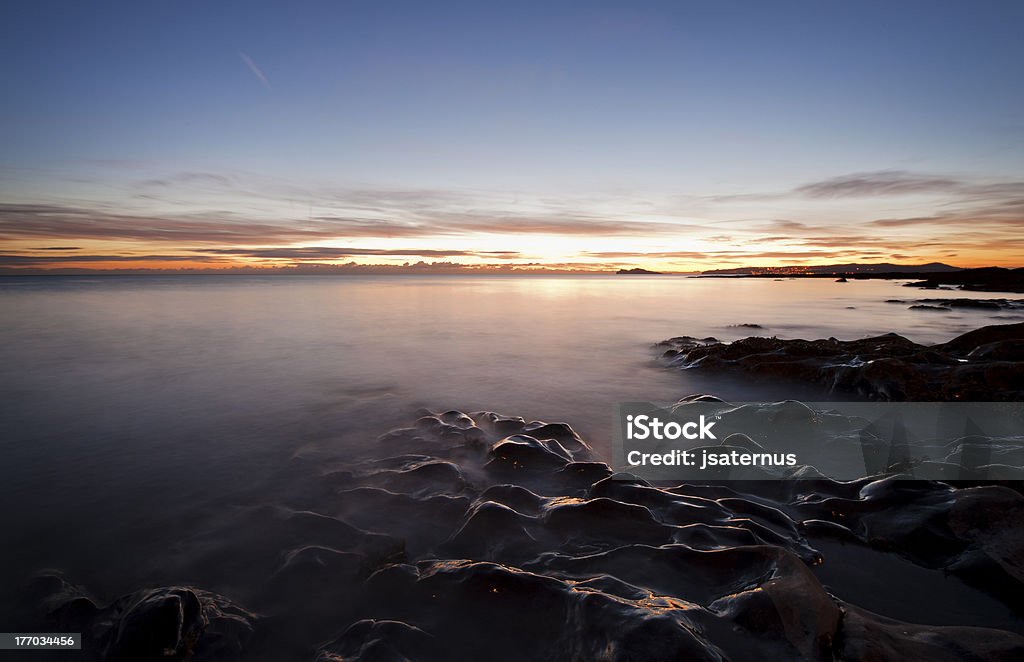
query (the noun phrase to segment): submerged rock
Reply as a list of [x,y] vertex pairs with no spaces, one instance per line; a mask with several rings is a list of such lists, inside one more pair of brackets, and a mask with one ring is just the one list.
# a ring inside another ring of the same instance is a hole
[[[1003,298],[995,299],[951,298],[925,298],[912,301],[913,305],[909,306],[910,309],[951,311],[956,309],[999,310],[1024,311],[1024,300]],[[886,303],[904,303],[899,300],[887,300]]]

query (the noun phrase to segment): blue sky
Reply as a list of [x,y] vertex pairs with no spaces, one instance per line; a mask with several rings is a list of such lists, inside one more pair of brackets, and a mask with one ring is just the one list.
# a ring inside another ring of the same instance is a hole
[[[46,206],[50,226],[70,215],[128,215],[155,228],[200,219],[299,227],[330,217],[363,220],[358,237],[349,224],[307,235],[269,232],[263,247],[312,245],[484,250],[512,240],[523,259],[580,261],[618,246],[639,256],[668,251],[719,254],[721,264],[756,252],[757,227],[783,220],[842,236],[865,233],[863,224],[892,219],[941,218],[927,230],[951,252],[981,258],[986,246],[950,244],[950,213],[989,216],[1024,195],[1015,186],[1024,179],[1024,4],[1017,2],[673,2],[415,3],[377,2],[38,2],[6,2],[0,13],[0,202],[7,204],[0,237],[16,251],[31,251],[59,233],[18,232],[41,222],[18,205]],[[877,185],[808,196],[806,186],[854,177]],[[129,254],[142,239],[103,236],[111,249]],[[68,222],[67,237],[95,247],[96,236]],[[767,252],[813,253],[795,237]],[[679,224],[678,234],[652,225],[650,236],[631,224]],[[1001,212],[992,233],[1020,228]],[[723,242],[722,227],[740,227],[744,235]],[[596,222],[593,232],[568,230],[563,224]],[[542,218],[552,226],[516,225],[514,220]],[[1022,261],[1005,250],[988,261]],[[633,231],[605,232],[617,220]],[[396,237],[406,225],[424,229]],[[362,226],[381,222],[378,236]]]

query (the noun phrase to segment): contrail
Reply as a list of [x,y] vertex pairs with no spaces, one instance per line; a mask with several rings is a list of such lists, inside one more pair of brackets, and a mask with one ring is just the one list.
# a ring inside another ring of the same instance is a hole
[[238,52],[241,58],[251,71],[261,82],[267,89],[271,88],[269,81],[263,72],[247,54],[243,52]]

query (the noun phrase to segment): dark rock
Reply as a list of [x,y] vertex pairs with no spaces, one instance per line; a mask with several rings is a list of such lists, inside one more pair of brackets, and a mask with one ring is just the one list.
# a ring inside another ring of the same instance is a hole
[[662,342],[659,347],[668,347],[664,358],[669,365],[683,369],[739,372],[761,378],[783,379],[821,386],[827,393],[854,394],[871,399],[888,400],[1012,401],[1024,398],[1024,360],[1020,357],[1024,340],[1024,323],[989,326],[966,333],[946,343],[932,346],[920,345],[893,333],[851,341],[839,341],[832,338],[814,341],[751,337],[728,343],[702,341],[685,336]]
[[192,590],[181,588],[156,589],[136,595],[124,608],[115,628],[107,654],[108,659],[112,662],[144,662],[160,660],[183,660],[190,656],[208,623],[204,615],[199,598]]
[[972,360],[1005,361],[1014,362],[1020,362],[1024,361],[1024,340],[1020,339],[1013,339],[994,342],[979,346],[972,350],[968,354],[968,358]]
[[572,461],[570,453],[555,440],[542,441],[527,435],[514,435],[497,442],[489,453],[490,460],[487,465],[488,469],[496,471],[516,471],[523,470],[532,471],[557,469]]
[[836,659],[857,660],[926,660],[938,662],[956,662],[967,659],[980,660],[1011,660],[1024,658],[1024,637],[1000,630],[976,627],[943,627],[914,625],[883,618],[852,606],[847,606],[844,613],[843,636],[839,643]]
[[661,272],[653,271],[641,268],[632,268],[630,269],[621,269],[616,272],[619,275],[659,275],[663,273]]
[[953,272],[929,274],[925,276],[925,280],[906,284],[910,287],[920,287],[926,289],[940,289],[940,285],[958,285],[962,290],[1001,292],[1024,292],[1024,268],[1010,269],[998,267],[986,267],[974,269],[965,269]]
[[[949,298],[926,298],[916,300],[915,305],[910,306],[911,309],[942,309],[946,310],[955,309],[972,309],[992,311],[1007,310],[1015,311],[1024,310],[1024,300],[1003,298],[995,299]],[[886,302],[901,303],[897,300],[889,300]]]
[[998,310],[1002,307],[999,303],[992,301],[965,299],[952,299],[948,305],[952,308],[973,308],[991,310]]
[[996,325],[987,326],[965,333],[944,344],[936,345],[935,349],[953,354],[959,357],[965,357],[974,349],[994,342],[1020,339],[1024,338],[1024,323]]
[[396,661],[423,659],[442,659],[444,655],[444,644],[431,635],[418,628],[399,621],[366,619],[354,623],[337,639],[326,646],[317,658],[317,662],[344,662],[355,660]]
[[53,629],[82,633],[82,659],[127,662],[243,660],[261,619],[222,596],[191,587],[167,587],[142,590],[122,597],[103,607],[97,606],[82,589],[69,583],[58,574],[48,573],[34,580],[31,587],[45,615],[45,625]]
[[[325,468],[310,463],[308,481],[325,483],[304,506],[231,508],[231,516],[213,517],[171,553],[198,558],[197,564],[171,573],[232,582],[254,596],[259,616],[192,584],[137,591],[105,605],[53,572],[29,585],[25,600],[39,607],[39,630],[83,632],[82,660],[239,660],[398,661],[572,659],[636,660],[857,659],[1019,659],[1024,639],[1010,631],[902,623],[857,608],[825,581],[824,568],[843,567],[849,549],[896,559],[940,583],[948,576],[1009,606],[1008,628],[1019,627],[1024,581],[1024,499],[1015,490],[993,487],[958,489],[942,483],[876,477],[838,482],[804,466],[789,481],[681,484],[670,487],[609,469],[571,427],[484,413],[426,412],[417,424],[382,435],[380,449],[399,453],[370,461],[342,461]],[[690,396],[677,403],[678,408],[730,407],[741,420],[767,421],[783,435],[797,425],[842,431],[833,414],[794,401],[733,407],[712,396]],[[961,364],[957,355],[890,335],[859,341],[858,352],[891,351],[888,360],[943,369]],[[779,350],[771,338],[746,345],[812,364],[823,347],[837,357],[851,348],[832,339]],[[997,330],[960,341],[982,355],[1017,352]],[[984,440],[968,434],[939,450],[954,459]],[[724,439],[725,448],[759,448],[752,439],[734,434]],[[937,597],[933,618],[948,606]]]

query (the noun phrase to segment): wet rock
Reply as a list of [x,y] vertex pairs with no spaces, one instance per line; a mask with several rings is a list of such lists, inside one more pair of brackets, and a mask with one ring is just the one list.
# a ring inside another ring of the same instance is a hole
[[737,372],[761,379],[781,379],[819,385],[828,394],[852,394],[877,400],[946,400],[953,401],[1020,400],[1024,395],[1024,323],[984,327],[939,345],[923,346],[895,334],[850,341],[827,339],[811,341],[753,337],[726,343],[701,341],[688,337],[675,338],[661,343],[667,364],[684,370],[725,371]]
[[650,510],[645,507],[599,497],[585,500],[573,499],[555,502],[547,509],[542,518],[549,530],[567,538],[585,538],[596,544],[608,544],[631,541],[646,542],[667,542],[672,536],[671,529],[657,522]]
[[468,496],[440,494],[428,496],[392,492],[384,489],[367,487],[339,491],[339,515],[357,526],[367,529],[384,529],[396,538],[403,540],[406,552],[415,555],[421,554],[447,539],[462,518],[472,500]]
[[998,310],[1002,308],[999,302],[992,301],[965,299],[952,299],[947,305],[952,308],[970,308],[988,310]]
[[466,487],[466,481],[459,467],[454,463],[430,458],[424,459],[414,458],[393,468],[368,467],[366,471],[354,474],[355,482],[401,492],[426,494],[443,493],[458,493]]
[[294,550],[306,547],[321,547],[355,554],[369,567],[404,558],[404,540],[393,536],[365,530],[339,517],[306,510],[294,510],[280,506],[258,506],[231,510],[196,530],[192,539],[182,542],[165,564],[174,576],[187,578],[188,582],[222,591],[229,586],[236,587],[235,596],[258,609],[272,605],[278,598],[278,590],[267,583],[281,567],[282,559]]
[[157,589],[140,594],[129,600],[117,621],[107,652],[107,658],[114,662],[147,662],[151,660],[183,660],[191,655],[208,623],[197,595],[189,589],[170,588],[166,589]]
[[534,515],[538,514],[546,502],[542,497],[521,486],[509,484],[502,484],[489,487],[480,494],[479,499],[483,501],[493,501],[509,507],[523,514]]
[[918,287],[926,289],[940,289],[940,285],[955,285],[964,290],[995,292],[1024,292],[1024,268],[1010,269],[999,267],[985,267],[973,269],[964,269],[953,272],[929,274],[925,276],[926,280],[906,284],[907,287]]
[[1006,340],[998,341],[979,346],[969,352],[967,358],[971,360],[993,361],[1024,362],[1024,339],[1012,339]]
[[389,661],[397,662],[421,659],[443,659],[444,645],[433,636],[415,627],[399,621],[366,619],[354,623],[337,639],[325,647],[316,658],[317,662],[349,662],[361,660],[382,662]]
[[531,558],[545,548],[535,535],[540,527],[535,518],[518,512],[510,507],[490,501],[482,501],[471,509],[465,522],[441,548],[449,556],[459,558],[469,558],[507,563],[517,563]]
[[490,659],[505,660],[542,659],[598,659],[645,660],[674,659],[719,660],[723,658],[714,646],[703,640],[688,621],[683,604],[666,601],[626,601],[597,590],[555,578],[495,564],[466,561],[434,561],[380,572],[367,582],[377,599],[370,608],[382,618],[400,620],[444,642],[442,656],[434,657],[428,650],[416,659],[431,660],[478,659],[483,650]]
[[556,439],[542,441],[527,435],[522,434],[508,437],[496,443],[490,450],[487,468],[497,472],[536,471],[548,471],[558,469],[572,461],[572,456]]
[[557,478],[565,487],[567,492],[572,493],[571,488],[576,487],[576,495],[584,492],[594,483],[612,475],[611,469],[602,462],[574,462],[565,465],[556,472]]
[[772,555],[774,567],[771,577],[759,579],[756,591],[748,587],[719,599],[710,605],[715,612],[730,619],[741,627],[770,641],[774,639],[784,642],[803,659],[830,659],[841,627],[842,610],[823,588],[806,565],[796,558],[783,552],[776,552]]
[[[961,298],[925,298],[914,301],[914,305],[909,306],[910,309],[951,311],[949,310],[968,310],[972,309],[988,311],[1011,310],[1024,310],[1024,300],[1016,299],[983,299]],[[898,300],[889,300],[886,302],[897,303],[903,303]]]
[[[611,471],[570,427],[486,413],[423,412],[418,422],[380,437],[381,458],[334,462],[326,470],[315,462],[287,466],[288,477],[323,485],[305,492],[303,505],[232,507],[204,522],[166,558],[188,557],[193,564],[167,564],[167,571],[188,581],[129,594],[106,605],[54,573],[41,577],[26,591],[50,628],[82,632],[89,644],[81,659],[240,660],[452,660],[597,659],[618,660],[865,659],[1017,659],[1022,637],[1007,631],[903,623],[869,613],[824,586],[823,569],[841,568],[844,553],[877,554],[930,574],[947,574],[1011,606],[1006,627],[1024,629],[1021,613],[1024,498],[1011,489],[988,487],[958,489],[943,483],[874,477],[838,483],[805,466],[793,481],[665,484]],[[839,435],[861,426],[793,401],[733,406],[709,395],[681,399],[678,408],[727,410],[740,421],[771,423],[782,440],[795,425]],[[731,435],[724,448],[773,448],[778,440]],[[939,450],[952,459],[982,442],[967,435]],[[251,595],[257,616],[224,596]],[[881,337],[879,346],[909,347],[905,338]],[[229,583],[233,592],[202,590]],[[1003,341],[986,335],[978,347]]]
[[965,333],[950,341],[935,346],[935,350],[965,357],[976,348],[996,342],[1019,340],[1024,336],[1024,323],[1017,324],[993,325],[984,327]]
[[29,590],[34,593],[45,616],[44,624],[52,629],[83,634],[82,659],[121,662],[243,660],[261,619],[222,596],[191,587],[169,587],[141,590],[117,599],[105,606],[97,606],[82,589],[69,583],[59,574],[47,573],[34,580]]
[[[896,553],[924,567],[940,569],[960,577],[970,584],[999,597],[1018,610],[1024,607],[1024,537],[1018,525],[1024,515],[1024,498],[1017,491],[995,486],[958,489],[932,481],[910,481],[898,475],[866,483],[855,496],[827,497],[814,501],[800,498],[794,509],[810,520],[822,520],[843,528],[862,542],[877,549]],[[818,530],[826,529],[827,524],[816,523],[809,525]],[[829,487],[825,485],[817,492],[820,497]]]
[[742,448],[749,451],[758,453],[765,452],[765,448],[753,440],[748,435],[741,433],[733,433],[723,439],[720,445],[725,446],[730,446]]
[[840,659],[857,660],[926,660],[940,662],[956,662],[967,659],[978,660],[1012,660],[1024,658],[1024,637],[1005,631],[974,627],[942,627],[913,625],[881,617],[851,605],[844,609],[843,632],[836,651]]

